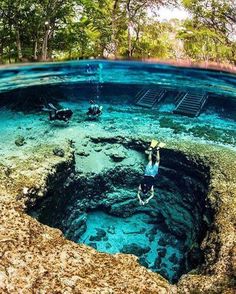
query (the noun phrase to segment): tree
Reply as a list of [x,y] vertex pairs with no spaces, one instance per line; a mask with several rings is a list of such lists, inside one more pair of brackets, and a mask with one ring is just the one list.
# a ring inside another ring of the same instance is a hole
[[[180,37],[185,43],[185,47],[189,54],[198,58],[202,55],[205,50],[204,58],[215,60],[229,60],[236,62],[235,40],[236,22],[236,0],[183,0],[183,5],[192,14],[192,19],[187,21],[185,24],[185,29],[180,33]],[[191,36],[185,32],[192,32]],[[200,55],[198,50],[202,51]]]
[[153,11],[164,5],[176,5],[177,0],[40,0],[0,0],[0,62],[8,62],[28,60],[32,61],[58,59],[122,56],[130,58],[139,58],[150,56],[164,58],[180,58],[185,51],[186,56],[196,60],[216,60],[220,61],[229,60],[236,62],[236,44],[234,34],[236,19],[235,0],[182,0],[184,6],[191,14],[191,18],[182,24],[177,21],[172,20],[168,22],[161,23],[149,17],[148,11]]
[[[126,6],[127,22],[127,29],[128,35],[127,33],[128,39],[128,57],[131,58],[132,56],[132,29],[136,30],[136,34],[139,30],[139,24],[138,20],[142,20],[147,14],[147,8],[155,8],[155,9],[161,6],[162,6],[164,1],[160,0],[124,0],[125,8]],[[170,1],[165,1],[165,5],[171,5],[176,4],[176,1],[172,0],[168,0]]]

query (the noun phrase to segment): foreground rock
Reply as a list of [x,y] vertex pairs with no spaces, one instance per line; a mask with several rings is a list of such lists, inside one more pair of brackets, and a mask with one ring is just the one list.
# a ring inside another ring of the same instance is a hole
[[[135,256],[118,254],[114,256],[100,253],[89,247],[71,242],[65,239],[60,230],[51,228],[40,223],[25,213],[26,207],[32,206],[37,198],[42,197],[52,188],[58,187],[71,173],[74,161],[73,156],[73,150],[69,147],[62,147],[65,151],[64,157],[54,156],[52,151],[55,146],[47,146],[37,150],[34,156],[30,156],[26,159],[17,161],[14,157],[15,166],[11,170],[11,177],[7,176],[8,172],[5,165],[1,164],[0,173],[1,177],[0,196],[1,194],[0,211],[1,226],[0,231],[0,250],[1,254],[0,265],[0,293],[164,293],[170,293],[171,287],[165,279],[147,270],[139,265]],[[13,165],[9,158],[8,165]]]

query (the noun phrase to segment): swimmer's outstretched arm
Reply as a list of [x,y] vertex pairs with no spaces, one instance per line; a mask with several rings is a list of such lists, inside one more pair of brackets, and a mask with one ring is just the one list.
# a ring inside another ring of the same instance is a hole
[[140,205],[144,205],[144,203],[141,198],[140,195],[141,189],[141,185],[139,185],[137,196],[139,200]]
[[154,187],[152,186],[151,190],[151,194],[149,198],[143,202],[145,203],[143,204],[147,204],[154,196]]

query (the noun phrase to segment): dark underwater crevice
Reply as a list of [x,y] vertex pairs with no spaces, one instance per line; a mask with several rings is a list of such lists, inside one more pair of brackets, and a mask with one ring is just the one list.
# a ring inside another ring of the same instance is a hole
[[[212,221],[213,212],[209,206],[207,199],[210,179],[210,169],[199,159],[187,157],[183,152],[166,149],[162,149],[162,153],[160,173],[156,182],[156,195],[147,206],[140,206],[136,196],[138,184],[142,175],[139,170],[133,167],[118,167],[99,174],[77,174],[73,167],[64,182],[51,182],[46,197],[37,201],[33,207],[29,208],[28,213],[44,224],[61,229],[67,238],[79,243],[84,242],[82,237],[86,232],[90,215],[104,213],[109,217],[114,217],[121,222],[126,219],[133,218],[146,215],[145,228],[144,233],[153,246],[158,234],[162,236],[155,258],[151,265],[146,261],[151,247],[139,248],[134,242],[128,247],[123,247],[122,252],[138,254],[140,263],[156,272],[160,273],[172,282],[177,282],[182,274],[198,268],[204,263],[204,252],[200,250],[200,245]],[[165,269],[165,259],[170,249],[176,246],[180,255],[172,254],[169,258],[173,263],[174,273]],[[126,143],[136,149],[143,150],[143,145],[139,142]],[[89,245],[97,248],[98,243],[89,241]],[[104,242],[103,237],[90,237]],[[100,230],[103,228],[96,228],[103,235],[108,233]],[[114,139],[110,143],[118,143]]]

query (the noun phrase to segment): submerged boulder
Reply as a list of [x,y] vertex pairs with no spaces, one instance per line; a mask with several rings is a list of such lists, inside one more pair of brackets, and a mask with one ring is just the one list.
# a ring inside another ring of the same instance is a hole
[[161,268],[160,271],[157,272],[165,278],[168,279],[168,275],[169,277],[167,270],[165,268]]
[[106,249],[110,249],[112,246],[109,242],[105,244]]
[[163,256],[164,258],[167,252],[167,249],[166,248],[162,248],[156,252],[159,254],[157,255],[163,258]]
[[78,152],[77,150],[76,155],[84,157],[88,157],[90,154],[91,153],[84,151],[86,150],[81,150],[79,151]]
[[89,240],[92,241],[103,241],[101,240],[107,241],[108,239],[106,238],[106,234],[105,230],[98,228],[96,230],[97,232],[95,236],[90,236]]
[[147,261],[144,257],[140,257],[142,258],[138,258],[140,259],[138,260],[141,265],[147,268],[149,267],[149,265]]
[[89,243],[87,244],[95,249],[97,249],[97,244],[95,242],[91,242]]
[[[71,220],[66,224],[69,228],[68,229],[65,233],[66,236],[71,239],[75,241],[78,241],[82,235],[86,232],[87,228],[87,223],[86,225],[87,219],[87,214],[85,212],[78,216],[78,217]],[[76,213],[75,216],[77,215]]]
[[174,253],[169,257],[169,261],[170,261],[175,264],[178,264],[178,259],[175,253]]
[[164,238],[166,237],[161,237],[158,242],[158,245],[162,246],[166,246],[168,243],[168,241]]
[[137,256],[141,256],[145,254],[150,251],[150,247],[146,246],[147,247],[143,247],[137,244],[133,243],[127,245],[126,246],[125,244],[121,250],[122,253],[131,254],[133,254]]
[[62,148],[58,147],[56,147],[53,149],[53,153],[55,156],[64,157],[65,153],[65,152]]
[[112,205],[109,211],[110,214],[123,217],[127,217],[133,215],[138,205],[138,201],[136,199],[132,199],[130,200],[129,200]]
[[159,255],[158,256],[155,260],[154,265],[154,269],[159,269],[161,265],[162,259]]
[[105,152],[105,154],[111,158],[114,162],[120,162],[124,160],[127,156],[127,151],[126,153],[125,148],[117,144],[113,144],[115,145],[110,148],[107,148]]
[[15,141],[15,145],[19,147],[24,145],[25,143],[26,145],[25,138],[22,136],[18,136]]
[[123,161],[126,157],[127,156],[123,153],[120,153],[116,152],[110,155],[111,159],[115,162],[119,162]]

